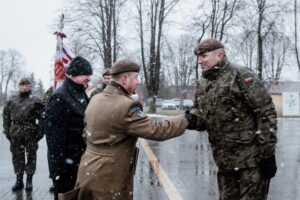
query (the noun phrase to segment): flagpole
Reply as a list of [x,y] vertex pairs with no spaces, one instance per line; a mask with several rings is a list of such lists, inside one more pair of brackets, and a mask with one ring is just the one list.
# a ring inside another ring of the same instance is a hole
[[54,33],[56,35],[57,41],[56,52],[56,56],[54,70],[54,87],[55,89],[62,84],[63,81],[65,77],[65,68],[71,61],[73,59],[72,52],[68,51],[64,44],[63,43],[63,39],[66,38],[66,35],[62,32],[64,27],[64,15],[63,12],[60,18],[60,22],[58,26],[58,31]]
[[64,21],[63,23],[64,19],[64,14],[62,13],[60,21],[60,31],[61,33],[64,27]]

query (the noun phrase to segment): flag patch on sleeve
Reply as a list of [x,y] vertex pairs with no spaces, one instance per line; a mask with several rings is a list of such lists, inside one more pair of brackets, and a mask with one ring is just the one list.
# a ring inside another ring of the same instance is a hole
[[254,82],[254,78],[250,76],[246,78],[245,77],[244,81],[246,84],[250,84]]

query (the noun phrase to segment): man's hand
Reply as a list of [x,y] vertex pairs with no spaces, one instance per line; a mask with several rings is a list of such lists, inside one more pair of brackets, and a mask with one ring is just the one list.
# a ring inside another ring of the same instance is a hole
[[269,179],[275,176],[276,172],[277,172],[277,168],[275,155],[272,156],[268,158],[265,158],[261,159],[260,163],[259,161],[259,166],[261,169],[263,176]]
[[188,124],[187,129],[189,129],[193,130],[197,129],[197,116],[191,113],[190,114],[190,110],[186,110],[185,112],[185,116],[188,121]]

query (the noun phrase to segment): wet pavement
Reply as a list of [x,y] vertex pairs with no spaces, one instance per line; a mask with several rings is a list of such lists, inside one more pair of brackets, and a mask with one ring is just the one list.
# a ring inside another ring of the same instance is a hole
[[[160,164],[173,184],[179,195],[177,199],[192,200],[214,200],[218,199],[218,192],[216,178],[216,168],[213,160],[208,142],[207,136],[206,132],[186,131],[185,135],[163,142],[146,141],[158,159]],[[275,178],[272,179],[269,197],[268,200],[300,200],[300,119],[278,120],[278,141],[277,156],[278,172]],[[31,199],[40,200],[48,200],[53,199],[52,194],[48,191],[51,184],[48,174],[48,170],[46,154],[46,143],[44,138],[39,144],[37,170],[33,180],[34,190],[28,194],[24,191],[16,193],[11,192],[11,187],[14,183],[15,179],[12,166],[8,142],[2,133],[0,136],[0,200],[7,200]],[[154,171],[150,166],[150,163],[140,142],[140,154],[135,177],[135,181],[134,200],[165,200],[170,199]],[[0,132],[2,132],[2,120],[0,117]]]

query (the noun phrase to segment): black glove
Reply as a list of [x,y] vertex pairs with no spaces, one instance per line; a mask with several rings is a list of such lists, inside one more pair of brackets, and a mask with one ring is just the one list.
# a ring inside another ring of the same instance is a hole
[[269,179],[275,176],[276,172],[277,172],[277,168],[275,155],[272,156],[267,158],[260,159],[262,160],[259,162],[259,166],[261,169],[263,176]]
[[187,129],[189,129],[193,130],[197,129],[197,116],[191,113],[190,114],[190,110],[186,110],[185,112],[185,116],[188,121],[188,124]]

